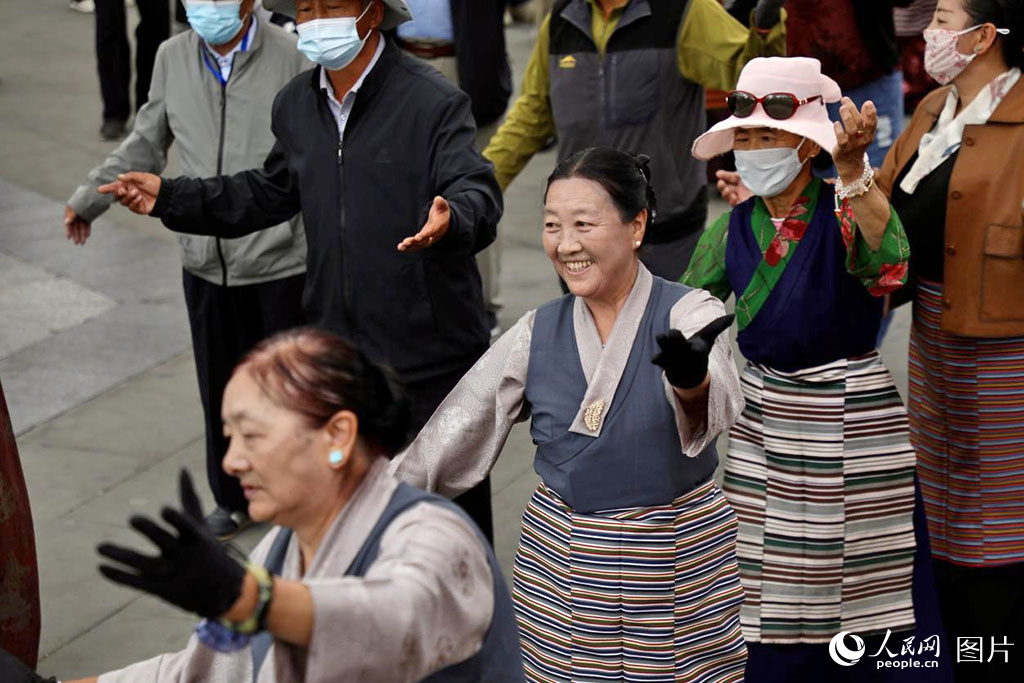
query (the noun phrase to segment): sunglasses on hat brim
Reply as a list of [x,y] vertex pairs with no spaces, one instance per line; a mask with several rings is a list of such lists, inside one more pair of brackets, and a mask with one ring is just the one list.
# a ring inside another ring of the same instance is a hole
[[747,91],[736,90],[729,93],[726,99],[727,106],[730,113],[737,118],[745,118],[750,116],[759,103],[770,118],[777,120],[784,120],[790,118],[795,114],[799,107],[815,100],[820,100],[824,103],[821,95],[816,95],[802,100],[790,93],[770,93],[762,97],[758,97]]

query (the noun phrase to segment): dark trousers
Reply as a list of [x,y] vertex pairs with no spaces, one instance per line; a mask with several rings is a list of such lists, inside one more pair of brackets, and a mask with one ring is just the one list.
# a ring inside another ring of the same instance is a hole
[[658,216],[637,253],[638,257],[651,273],[670,282],[678,282],[685,272],[707,221],[708,203],[707,186],[700,189],[696,197],[684,211],[671,216]]
[[[96,0],[95,17],[96,21],[95,44],[103,108],[103,119],[126,121],[131,111],[129,92],[131,77],[130,56],[124,0]],[[136,30],[136,67],[135,100],[137,110],[147,101],[155,57],[159,44],[170,36],[170,5],[168,0],[137,0],[136,4],[141,19]]]
[[235,366],[248,351],[260,341],[277,332],[305,324],[301,301],[305,275],[298,275],[259,284],[227,287],[210,283],[183,270],[183,286],[191,327],[194,353],[205,422],[208,481],[218,506],[233,511],[245,511],[247,504],[237,479],[226,474],[222,468],[222,461],[229,441],[224,437],[220,411],[224,389]]
[[652,274],[672,282],[678,282],[686,271],[703,230],[700,229],[668,241],[654,244],[644,244],[638,251],[638,258]]
[[[412,402],[412,421],[409,435],[411,441],[426,423],[443,400],[472,366],[465,367],[439,376],[405,384],[406,391]],[[483,481],[454,500],[476,523],[493,546],[493,528],[490,479],[486,477]]]
[[[974,683],[1020,682],[1024,679],[1024,562],[1001,566],[971,568],[936,560],[933,564],[943,622],[951,644],[957,683]],[[973,661],[975,652],[981,655],[982,661]],[[996,645],[996,653],[992,652],[993,639]],[[1008,655],[998,654],[1003,649]]]

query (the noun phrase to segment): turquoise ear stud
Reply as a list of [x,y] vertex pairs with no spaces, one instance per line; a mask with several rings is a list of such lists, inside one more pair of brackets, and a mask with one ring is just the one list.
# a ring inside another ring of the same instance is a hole
[[335,465],[341,464],[344,459],[344,454],[341,449],[335,449],[330,451],[329,456],[329,460],[330,464]]

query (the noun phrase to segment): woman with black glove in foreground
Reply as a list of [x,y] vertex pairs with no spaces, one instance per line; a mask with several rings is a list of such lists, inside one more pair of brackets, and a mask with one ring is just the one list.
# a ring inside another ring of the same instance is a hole
[[204,618],[186,649],[99,676],[100,683],[142,682],[283,683],[342,681],[523,681],[523,669],[511,598],[491,549],[470,519],[448,501],[398,482],[388,472],[388,460],[403,443],[409,409],[389,377],[344,340],[322,330],[302,329],[282,333],[262,343],[238,366],[225,391],[222,413],[230,447],[224,459],[224,470],[240,479],[252,519],[277,525],[258,545],[245,566],[235,561],[207,529],[190,477],[181,472],[180,508],[164,507],[161,521],[135,515],[129,524],[156,546],[157,554],[143,554],[107,543],[97,548],[106,561],[99,569],[108,579],[150,593]]
[[409,482],[453,497],[481,480],[492,468],[514,423],[529,418],[536,449],[535,468],[542,480],[526,509],[514,571],[514,594],[528,679],[549,681],[611,679],[740,681],[747,657],[738,622],[742,594],[735,556],[736,518],[712,479],[718,461],[714,439],[731,425],[743,408],[738,377],[725,336],[715,339],[733,320],[711,294],[653,277],[635,255],[656,211],[646,158],[601,147],[580,151],[559,165],[549,179],[545,200],[544,248],[571,293],[528,313],[491,348],[448,396],[408,450],[396,460],[396,472]]

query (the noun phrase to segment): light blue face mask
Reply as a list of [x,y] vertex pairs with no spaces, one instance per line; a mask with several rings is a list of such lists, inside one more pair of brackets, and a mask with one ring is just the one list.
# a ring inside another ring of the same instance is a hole
[[357,23],[372,5],[370,2],[358,17],[331,18],[310,20],[297,25],[298,39],[297,49],[309,60],[331,70],[339,70],[349,65],[361,51],[365,43],[366,38],[360,38],[358,34]]
[[188,23],[201,38],[211,45],[222,45],[231,41],[239,32],[244,24],[240,16],[241,0],[186,0],[185,4]]
[[799,158],[798,151],[806,139],[805,137],[796,148],[782,147],[753,150],[734,150],[736,169],[743,183],[757,196],[770,198],[781,194],[798,176],[804,164]]

